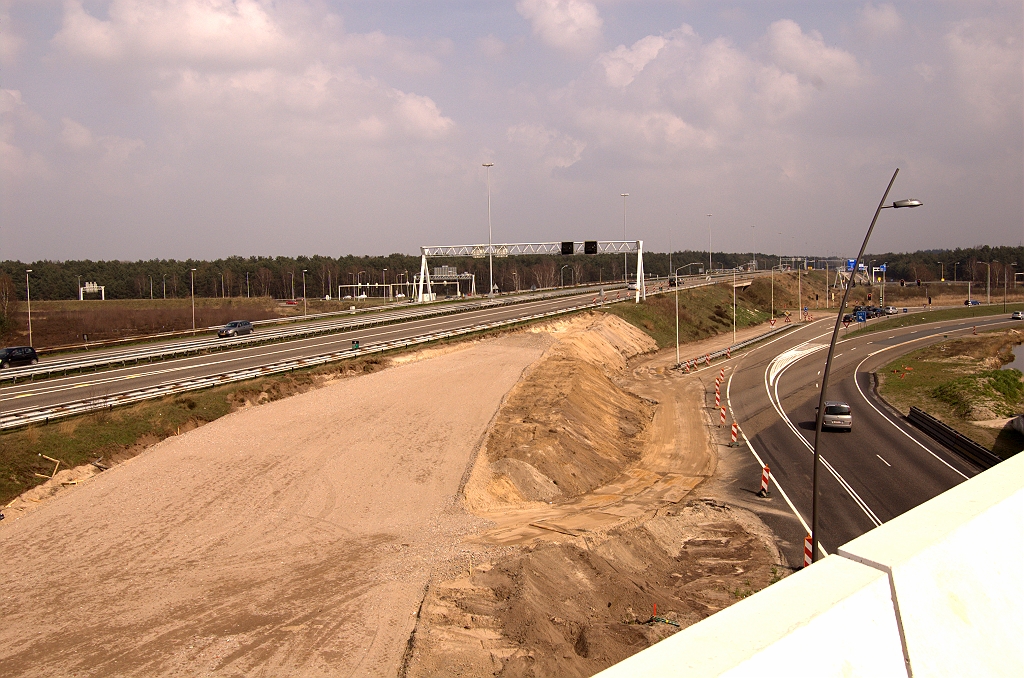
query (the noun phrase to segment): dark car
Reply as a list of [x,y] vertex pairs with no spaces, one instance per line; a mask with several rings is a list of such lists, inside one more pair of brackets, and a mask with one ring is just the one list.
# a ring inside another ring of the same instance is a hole
[[230,322],[218,331],[218,337],[232,337],[244,335],[251,333],[253,331],[253,327],[250,321],[244,320]]
[[4,369],[15,366],[32,365],[38,363],[38,357],[34,348],[25,346],[27,347],[13,347],[0,349],[0,368]]
[[969,299],[964,301],[964,305],[967,306],[973,306],[980,305],[981,302],[979,300]]
[[845,313],[842,319],[842,322],[847,323],[852,323],[856,321],[855,315],[847,313],[846,315]]

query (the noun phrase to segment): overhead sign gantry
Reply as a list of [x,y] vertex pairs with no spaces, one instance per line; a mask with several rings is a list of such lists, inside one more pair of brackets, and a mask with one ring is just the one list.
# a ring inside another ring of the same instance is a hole
[[428,246],[421,247],[421,268],[417,283],[417,299],[422,303],[433,299],[428,262],[428,257],[463,257],[484,258],[490,255],[500,258],[519,255],[562,255],[630,254],[635,252],[637,256],[637,278],[635,302],[646,299],[643,260],[643,240],[634,241],[567,241],[536,243],[474,244],[468,245]]

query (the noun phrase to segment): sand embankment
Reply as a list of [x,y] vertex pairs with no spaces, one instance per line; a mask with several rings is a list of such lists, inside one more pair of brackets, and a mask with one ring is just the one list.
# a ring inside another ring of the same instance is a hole
[[546,334],[524,332],[461,346],[427,360],[413,362],[230,415],[199,429],[163,441],[137,457],[60,494],[21,518],[0,522],[0,546],[5,584],[0,597],[0,674],[21,676],[86,675],[150,676],[159,675],[396,675],[429,576],[460,557],[462,538],[482,525],[454,501],[467,468],[504,396],[551,343]]

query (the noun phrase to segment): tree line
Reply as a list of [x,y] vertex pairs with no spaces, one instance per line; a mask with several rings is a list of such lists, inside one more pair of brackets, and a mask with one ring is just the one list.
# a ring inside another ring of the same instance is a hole
[[[188,298],[193,290],[197,297],[269,297],[283,299],[302,297],[304,276],[306,297],[336,296],[339,285],[412,282],[420,269],[420,257],[394,253],[388,256],[236,257],[215,260],[75,261],[0,262],[0,317],[7,318],[12,304],[25,301],[28,288],[33,300],[77,300],[79,287],[89,281],[104,286],[107,299]],[[864,264],[887,265],[887,280],[934,280],[985,281],[991,270],[991,281],[1002,281],[1004,274],[1012,284],[1014,272],[1024,269],[1024,247],[984,247],[866,255]],[[562,256],[529,255],[494,259],[494,283],[503,292],[572,284],[623,280],[623,265],[627,266],[630,279],[636,276],[636,255],[605,254]],[[712,253],[715,270],[752,266],[762,270],[779,265],[825,267],[823,258],[744,253]],[[708,267],[708,251],[686,251],[643,254],[646,275],[669,275],[671,266],[682,274],[700,272]],[[431,268],[447,265],[475,275],[478,293],[486,293],[489,272],[487,258],[431,258]],[[830,260],[830,269],[842,261]]]

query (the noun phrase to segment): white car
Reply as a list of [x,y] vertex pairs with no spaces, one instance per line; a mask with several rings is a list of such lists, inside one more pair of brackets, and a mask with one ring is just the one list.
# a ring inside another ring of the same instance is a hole
[[1024,320],[1024,311],[1014,311],[1011,316],[1012,321],[1013,320]]
[[896,307],[892,306],[888,306],[883,309],[885,310],[884,311],[885,315],[893,315],[898,314],[898,310]]

